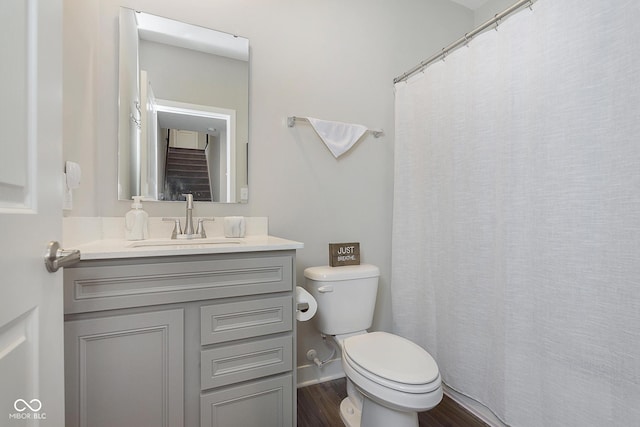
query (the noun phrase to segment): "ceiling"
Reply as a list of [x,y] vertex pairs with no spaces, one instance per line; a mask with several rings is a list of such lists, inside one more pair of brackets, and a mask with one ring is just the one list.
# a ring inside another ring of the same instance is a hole
[[249,61],[249,54],[248,39],[206,28],[187,24],[170,19],[137,11],[136,18],[138,33],[140,38],[158,43],[181,47],[244,61]]
[[226,131],[227,123],[223,118],[200,116],[191,114],[174,112],[158,111],[158,121],[161,128],[169,129],[190,130],[211,135],[219,135],[221,130]]
[[459,4],[464,6],[472,10],[476,10],[477,9],[488,1],[489,0],[450,0],[452,1]]

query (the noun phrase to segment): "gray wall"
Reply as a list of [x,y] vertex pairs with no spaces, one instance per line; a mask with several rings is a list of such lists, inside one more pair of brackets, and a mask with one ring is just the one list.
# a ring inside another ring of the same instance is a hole
[[[251,46],[251,88],[249,164],[249,204],[243,205],[196,204],[195,216],[268,216],[271,234],[303,242],[306,247],[298,252],[297,271],[298,283],[303,283],[303,268],[328,263],[328,242],[360,242],[363,262],[377,264],[382,272],[374,329],[390,329],[390,285],[391,208],[393,202],[394,78],[473,28],[474,13],[448,0],[408,0],[386,1],[356,0],[328,0],[315,4],[293,0],[182,0],[65,0],[64,31],[64,159],[79,162],[84,170],[81,188],[74,193],[74,216],[123,216],[131,203],[116,201],[117,161],[117,19],[119,5],[247,37]],[[285,125],[288,114],[363,124],[386,131],[381,139],[368,136],[337,161],[307,124],[301,123],[290,129]],[[304,354],[311,347],[323,347],[310,322],[299,325],[299,364],[307,363]],[[144,206],[151,216],[178,216],[184,214],[183,204],[160,202]]]

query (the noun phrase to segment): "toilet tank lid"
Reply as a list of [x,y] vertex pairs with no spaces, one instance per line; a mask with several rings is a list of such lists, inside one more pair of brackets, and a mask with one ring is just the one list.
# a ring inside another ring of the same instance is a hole
[[336,267],[326,266],[319,266],[306,268],[304,271],[304,276],[309,279],[319,281],[336,281],[377,277],[380,275],[379,268],[376,266],[368,264],[362,264],[358,265],[353,265]]

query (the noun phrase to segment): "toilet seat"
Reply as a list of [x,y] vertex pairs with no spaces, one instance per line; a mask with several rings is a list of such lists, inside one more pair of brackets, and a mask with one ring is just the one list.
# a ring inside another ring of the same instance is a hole
[[430,354],[416,344],[402,337],[384,332],[374,332],[346,338],[343,343],[343,360],[356,372],[371,381],[387,388],[406,393],[417,394],[430,393],[441,387],[439,371],[436,363]]

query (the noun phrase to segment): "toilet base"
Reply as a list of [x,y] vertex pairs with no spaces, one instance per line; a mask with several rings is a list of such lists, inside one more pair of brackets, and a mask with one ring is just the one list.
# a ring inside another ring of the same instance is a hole
[[389,426],[400,427],[419,427],[417,411],[400,411],[387,407],[364,395],[361,420],[361,427],[385,427]]
[[342,420],[346,427],[360,427],[361,423],[361,411],[353,403],[351,399],[348,397],[343,399],[340,405],[340,416]]
[[397,411],[381,405],[366,397],[364,399],[362,412],[354,405],[351,399],[348,397],[343,399],[340,405],[340,416],[346,427],[386,427],[390,426],[397,427],[419,427],[417,412],[407,412]]

